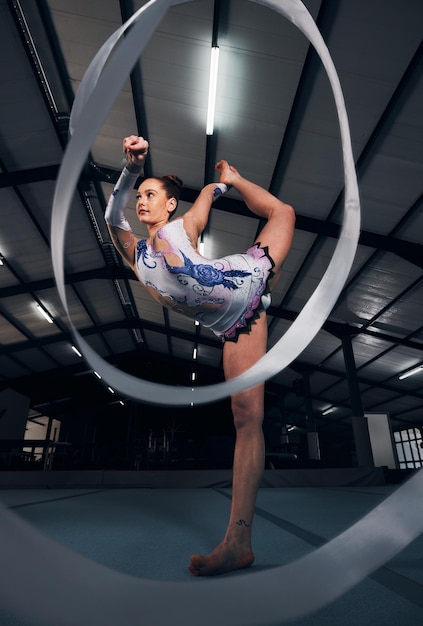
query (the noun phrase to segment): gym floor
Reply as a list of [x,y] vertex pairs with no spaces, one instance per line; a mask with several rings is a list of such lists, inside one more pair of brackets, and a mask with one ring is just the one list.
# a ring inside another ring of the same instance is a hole
[[[0,498],[5,506],[50,537],[97,562],[130,575],[161,581],[183,581],[203,585],[203,579],[192,577],[186,568],[191,552],[208,553],[220,540],[224,532],[230,504],[231,488],[217,486],[205,488],[107,488],[3,489]],[[254,528],[254,548],[256,561],[252,569],[234,573],[226,576],[248,576],[249,572],[272,568],[288,563],[308,553],[349,527],[396,489],[393,485],[338,487],[263,488],[259,491]],[[294,622],[299,626],[415,626],[423,623],[423,537],[422,535],[392,560],[339,599],[317,612]],[[0,624],[6,626],[36,626],[34,622],[0,610]],[[281,625],[283,621],[283,602],[281,598]]]

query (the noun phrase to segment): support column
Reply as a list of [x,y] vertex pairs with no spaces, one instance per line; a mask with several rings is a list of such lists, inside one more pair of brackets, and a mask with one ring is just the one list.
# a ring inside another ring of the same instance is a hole
[[310,460],[320,461],[320,449],[318,435],[315,422],[313,404],[310,386],[310,380],[309,375],[306,371],[303,375],[303,387],[305,406],[307,429],[307,439],[308,455]]
[[358,466],[370,467],[374,466],[373,457],[367,422],[367,418],[364,415],[356,370],[355,360],[350,336],[344,336],[342,339],[342,344],[348,385],[351,403],[352,417],[352,425],[356,450]]
[[[42,457],[43,471],[51,469],[50,464],[51,466],[52,454],[52,450],[50,446],[46,445],[43,449]],[[49,415],[48,420],[46,427],[45,441],[48,442],[51,440],[51,435],[53,422],[53,418]]]

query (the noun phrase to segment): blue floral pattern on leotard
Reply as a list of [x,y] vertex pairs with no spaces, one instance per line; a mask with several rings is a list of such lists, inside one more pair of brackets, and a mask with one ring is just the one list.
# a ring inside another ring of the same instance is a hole
[[157,266],[157,262],[153,260],[149,262],[148,261],[154,257],[149,251],[147,247],[147,243],[144,239],[138,241],[137,248],[137,260],[141,258],[145,266],[151,269],[153,269]]
[[[162,250],[157,250],[145,239],[138,240],[136,249],[134,270],[138,278],[160,304],[176,312],[195,319],[224,340],[235,340],[240,332],[247,332],[261,311],[261,297],[266,288],[267,279],[272,275],[273,264],[266,249],[261,248],[258,242],[245,252],[212,259],[203,258],[194,247],[184,228],[183,220],[176,220],[161,227],[157,232],[157,238],[167,243],[159,246]],[[178,265],[173,265],[176,256]]]
[[165,259],[166,266],[169,272],[173,274],[183,275],[187,275],[194,279],[202,286],[211,288],[218,285],[222,285],[227,288],[232,290],[240,288],[235,281],[229,279],[243,278],[252,274],[242,270],[229,270],[223,271],[212,265],[208,264],[195,264],[180,250],[182,256],[184,261],[184,266],[170,266]]

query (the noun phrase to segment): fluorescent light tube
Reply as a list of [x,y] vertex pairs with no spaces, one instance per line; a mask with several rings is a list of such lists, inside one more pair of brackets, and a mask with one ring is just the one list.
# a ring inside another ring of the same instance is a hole
[[399,376],[399,380],[403,380],[409,377],[422,371],[423,369],[423,364],[420,364],[420,365],[413,368],[405,372]]
[[322,410],[321,413],[322,417],[323,416],[327,415],[331,413],[335,410],[335,407],[331,406],[332,407],[327,407],[327,408]]
[[43,316],[48,323],[54,323],[54,321],[53,319],[47,311],[39,304],[36,305],[39,311]]
[[211,50],[210,70],[209,85],[208,108],[207,114],[206,135],[213,135],[216,97],[218,69],[219,55],[219,47],[212,47]]

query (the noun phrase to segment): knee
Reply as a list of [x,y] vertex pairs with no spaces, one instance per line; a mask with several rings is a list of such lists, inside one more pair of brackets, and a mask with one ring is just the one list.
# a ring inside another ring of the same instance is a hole
[[234,426],[237,432],[244,430],[261,428],[263,420],[263,410],[261,407],[255,406],[241,400],[232,400],[232,406],[233,420]]
[[276,213],[277,219],[281,220],[284,224],[288,224],[290,227],[294,228],[295,226],[296,216],[294,208],[290,205],[280,201],[279,205],[279,209]]

